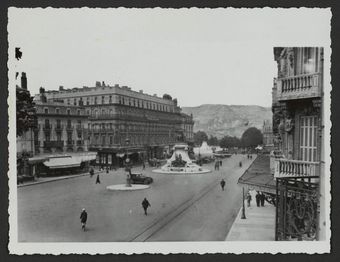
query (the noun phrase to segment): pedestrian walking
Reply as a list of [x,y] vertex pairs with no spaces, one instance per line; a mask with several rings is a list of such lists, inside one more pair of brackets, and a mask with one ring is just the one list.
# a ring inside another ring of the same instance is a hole
[[91,166],[90,173],[90,177],[93,177],[94,173],[94,170]]
[[100,182],[101,184],[99,175],[98,173],[96,180],[96,184],[98,184],[99,183],[100,185]]
[[106,173],[109,174],[109,167],[106,168]]
[[144,200],[142,202],[142,206],[144,210],[145,215],[147,215],[147,211],[148,207],[151,207],[151,205],[147,199],[145,197]]
[[242,167],[242,162],[240,160],[239,165],[239,167]]
[[85,208],[83,208],[81,213],[80,216],[82,230],[85,231],[85,230],[87,219],[88,216],[86,211]]
[[247,200],[248,207],[250,207],[252,198],[250,193],[248,191],[247,196],[246,198]]
[[264,205],[265,200],[265,196],[262,191],[260,197],[260,201],[262,208]]
[[220,183],[222,190],[223,192],[224,190],[224,188],[226,183],[224,179],[222,179]]
[[222,161],[221,159],[219,165],[222,166]]
[[145,162],[143,160],[142,165],[144,171],[145,169]]
[[219,170],[219,161],[216,161],[215,164],[215,170]]
[[260,199],[261,197],[259,192],[257,192],[256,197],[255,195],[257,207],[260,207]]

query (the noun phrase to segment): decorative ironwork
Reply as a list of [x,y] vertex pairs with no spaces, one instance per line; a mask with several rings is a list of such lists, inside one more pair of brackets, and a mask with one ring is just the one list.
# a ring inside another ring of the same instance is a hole
[[276,226],[276,240],[295,240],[297,241],[316,240],[317,220],[317,205],[318,201],[317,192],[317,184],[296,179],[286,179],[277,179],[277,203]]

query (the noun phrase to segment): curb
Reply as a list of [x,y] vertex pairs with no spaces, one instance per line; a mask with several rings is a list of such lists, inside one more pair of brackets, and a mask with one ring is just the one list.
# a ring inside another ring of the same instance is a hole
[[232,231],[234,226],[235,226],[235,223],[237,220],[241,215],[242,209],[242,205],[241,207],[231,226],[227,235],[228,236],[226,236],[224,241],[229,241],[228,238]]
[[[39,181],[32,183],[23,184],[17,185],[18,188],[21,187],[31,186],[39,184],[54,182],[68,179],[77,178],[83,176],[89,176],[89,174],[87,173],[83,173],[85,174],[81,174],[67,177],[60,178],[58,179],[54,179],[43,181]],[[101,172],[96,172],[93,174],[97,174]]]

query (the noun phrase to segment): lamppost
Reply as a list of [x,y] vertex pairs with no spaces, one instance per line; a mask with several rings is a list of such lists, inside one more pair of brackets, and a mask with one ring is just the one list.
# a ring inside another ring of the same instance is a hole
[[126,152],[125,169],[127,173],[126,186],[127,187],[131,187],[131,175],[130,177],[131,171],[131,165],[130,160],[128,154],[128,147],[130,142],[129,138],[126,138],[125,142],[126,144]]
[[246,219],[245,212],[245,206],[244,201],[245,203],[244,191],[244,187],[242,187],[242,204],[243,202],[242,210],[242,214],[241,219]]

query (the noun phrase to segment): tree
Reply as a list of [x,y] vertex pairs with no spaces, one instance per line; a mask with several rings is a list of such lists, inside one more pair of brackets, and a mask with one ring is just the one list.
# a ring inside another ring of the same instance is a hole
[[210,137],[207,142],[211,147],[211,145],[215,146],[219,145],[219,141],[217,137],[211,136]]
[[238,147],[242,144],[241,143],[240,139],[236,137],[232,137],[227,135],[228,136],[223,137],[220,141],[220,147],[225,148],[229,148]]
[[36,118],[33,97],[30,96],[30,92],[25,89],[20,88],[16,88],[16,123],[17,137],[22,135],[31,128],[33,128],[36,124]]
[[203,141],[208,141],[208,137],[206,133],[203,131],[199,131],[195,133],[194,134],[194,143],[199,146],[201,145]]
[[245,131],[242,135],[241,140],[244,147],[255,147],[263,143],[263,136],[262,132],[258,129],[254,127],[252,127],[245,130]]

